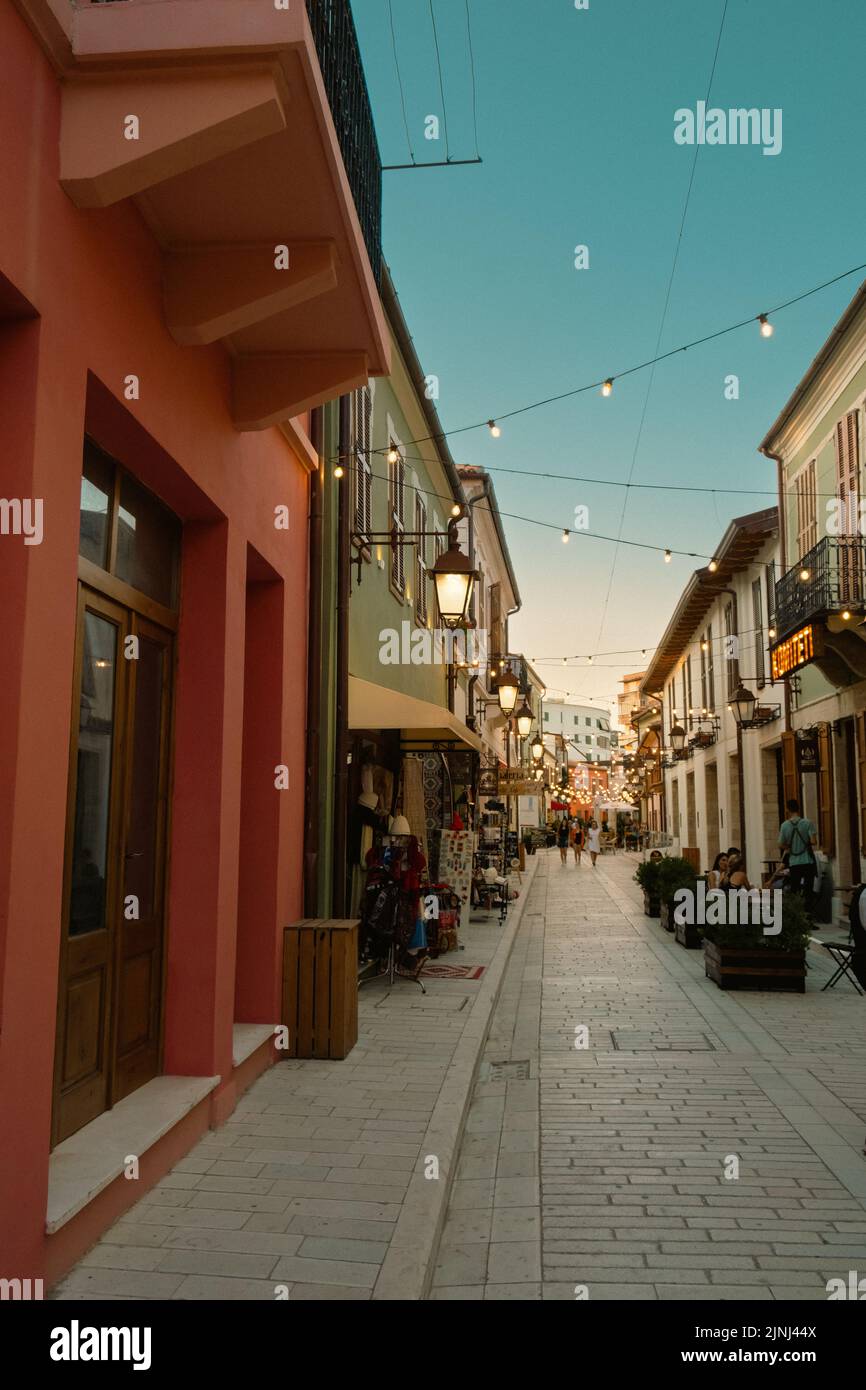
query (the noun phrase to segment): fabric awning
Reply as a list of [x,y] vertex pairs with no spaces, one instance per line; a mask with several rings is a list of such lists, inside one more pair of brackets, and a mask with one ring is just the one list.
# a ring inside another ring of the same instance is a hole
[[474,733],[453,713],[443,707],[349,675],[349,729],[398,729],[406,734],[439,741],[463,744],[479,753],[484,751],[482,740]]

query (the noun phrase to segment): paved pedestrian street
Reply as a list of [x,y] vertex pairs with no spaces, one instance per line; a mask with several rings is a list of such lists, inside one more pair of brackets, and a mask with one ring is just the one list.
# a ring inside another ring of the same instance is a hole
[[[704,977],[702,952],[685,950],[645,915],[632,877],[637,857],[621,853],[562,867],[556,850],[535,855],[520,903],[503,928],[495,915],[472,917],[457,964],[486,965],[480,980],[428,978],[426,997],[412,983],[372,984],[362,989],[360,1043],[345,1062],[283,1062],[259,1079],[221,1129],[209,1135],[105,1235],[54,1292],[59,1299],[274,1299],[277,1285],[293,1300],[396,1298],[481,1299],[696,1299],[827,1300],[826,1281],[866,1270],[866,1058],[865,1001],[845,982],[822,994],[831,964],[813,950],[805,996],[722,992]],[[430,1181],[429,1156],[440,1162],[440,1179]],[[446,1212],[444,1178],[456,1171]]]
[[[622,854],[563,868],[551,850],[536,876],[476,1084],[434,1280],[434,1299],[575,1299],[584,1285],[589,1299],[827,1299],[826,1280],[866,1268],[866,1088],[864,1003],[849,985],[821,993],[830,968],[813,950],[805,996],[722,992],[704,977],[702,952],[682,949],[656,922],[646,918],[632,880],[635,857]],[[589,1027],[589,1048],[575,1049],[575,1029]],[[739,1178],[725,1179],[727,1156],[739,1159]]]

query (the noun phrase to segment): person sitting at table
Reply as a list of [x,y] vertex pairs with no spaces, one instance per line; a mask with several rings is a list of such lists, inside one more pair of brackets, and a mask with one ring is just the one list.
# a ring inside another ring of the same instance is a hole
[[719,886],[723,889],[742,889],[751,890],[751,885],[748,879],[744,858],[739,852],[729,853],[727,866],[725,872],[721,875]]
[[720,887],[722,877],[726,873],[728,865],[728,856],[725,852],[721,852],[716,855],[712,868],[707,875],[707,885],[708,889],[716,889]]
[[767,882],[766,887],[770,889],[778,887],[784,890],[790,885],[790,878],[789,851],[786,851],[783,855],[781,861]]

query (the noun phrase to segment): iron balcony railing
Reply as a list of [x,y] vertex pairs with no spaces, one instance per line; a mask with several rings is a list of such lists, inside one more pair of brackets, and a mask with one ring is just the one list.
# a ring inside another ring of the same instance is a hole
[[824,538],[805,555],[800,562],[779,580],[776,586],[776,626],[779,637],[784,637],[819,616],[851,608],[862,608],[866,599],[866,541],[859,537],[828,537]]
[[369,96],[355,27],[349,0],[306,0],[306,7],[335,127],[368,254],[377,286],[381,285],[382,254],[381,245],[382,167]]

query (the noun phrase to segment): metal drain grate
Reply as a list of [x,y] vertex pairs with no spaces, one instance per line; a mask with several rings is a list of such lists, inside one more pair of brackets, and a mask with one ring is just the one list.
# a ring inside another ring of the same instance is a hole
[[492,1062],[488,1064],[488,1080],[530,1080],[530,1061],[528,1060]]
[[615,1049],[622,1051],[682,1052],[703,1052],[716,1050],[711,1040],[704,1034],[685,1034],[672,1038],[668,1036],[646,1032],[611,1031],[610,1035]]

